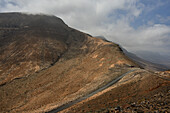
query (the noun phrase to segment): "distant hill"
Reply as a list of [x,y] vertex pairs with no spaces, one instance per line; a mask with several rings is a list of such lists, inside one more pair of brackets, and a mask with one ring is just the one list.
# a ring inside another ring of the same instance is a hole
[[141,66],[143,68],[147,70],[160,71],[165,71],[169,69],[167,66],[160,64],[153,63],[145,60],[139,57],[132,53],[127,51],[127,50],[122,47],[121,47],[123,51],[125,54],[126,55],[131,59]]
[[144,51],[136,51],[135,54],[136,54],[140,57],[141,57],[146,60],[151,61],[151,62],[160,64],[164,65],[170,69],[170,56],[166,55],[162,55],[156,52]]

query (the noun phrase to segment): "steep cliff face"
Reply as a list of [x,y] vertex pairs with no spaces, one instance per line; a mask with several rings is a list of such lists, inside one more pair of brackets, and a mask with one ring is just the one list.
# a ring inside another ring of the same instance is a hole
[[83,96],[102,86],[112,80],[131,69],[131,66],[137,66],[125,56],[119,46],[116,44],[92,37],[89,35],[68,27],[62,20],[54,16],[36,15],[29,15],[17,13],[6,13],[4,14],[0,14],[0,95],[1,100],[0,103],[0,111],[5,112],[9,111],[12,112],[35,112],[46,111]]

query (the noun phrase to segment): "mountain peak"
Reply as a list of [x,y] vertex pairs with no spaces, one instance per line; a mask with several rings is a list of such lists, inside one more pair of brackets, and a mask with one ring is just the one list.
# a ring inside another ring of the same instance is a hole
[[61,19],[55,16],[47,15],[38,14],[36,15],[32,14],[18,13],[1,13],[0,16],[0,25],[1,27],[16,28],[22,28],[28,26],[26,27],[37,28],[55,28],[59,26],[64,27],[66,28],[67,26]]

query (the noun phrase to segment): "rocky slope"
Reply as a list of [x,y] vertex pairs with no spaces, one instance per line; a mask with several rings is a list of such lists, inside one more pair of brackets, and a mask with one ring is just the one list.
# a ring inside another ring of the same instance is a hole
[[67,47],[65,42],[67,37],[68,37],[68,32],[69,28],[65,25],[63,21],[56,17],[39,15],[29,15],[17,13],[6,13],[4,14],[0,14],[0,85],[6,84],[6,83],[11,81],[12,80],[26,76],[27,76],[48,67],[56,62],[60,57],[67,49]]
[[60,19],[54,16],[36,15],[29,15],[17,13],[7,13],[3,14],[0,14],[0,29],[1,33],[0,42],[0,71],[1,69],[0,78],[0,111],[5,112],[36,112],[49,110],[65,103],[80,97],[98,88],[117,77],[128,70],[131,65],[135,66],[136,65],[127,58],[122,52],[118,45],[98,39],[69,27]]
[[[69,112],[91,111],[91,107],[93,111],[108,108],[109,102],[115,106],[119,104],[137,101],[140,97],[144,97],[148,94],[150,96],[160,91],[167,92],[169,83],[167,80],[160,78],[163,76],[159,73],[154,73],[144,70],[138,69],[138,65],[133,62],[126,57],[119,46],[119,45],[97,38],[68,27],[62,20],[54,16],[38,15],[30,15],[18,13],[5,13],[0,15],[0,112],[29,112],[27,113],[44,112],[49,111],[57,107],[74,100],[82,97],[90,93],[132,69],[137,68],[137,70],[131,74],[125,75],[124,81],[116,84],[102,92],[94,96],[92,101],[91,98],[87,99],[83,104],[79,103],[72,108],[66,109]],[[142,93],[146,91],[151,93]],[[139,94],[139,96],[135,95]]]
[[85,112],[98,113],[108,113],[112,112],[135,113],[154,112],[152,113],[159,112],[168,113],[170,112],[169,108],[170,88],[169,86],[170,82],[169,80],[170,74],[166,76],[166,77],[159,74],[152,73],[142,69],[137,69],[136,71],[131,73],[123,78],[117,83],[109,88],[89,98],[61,112],[62,113],[68,112],[69,113],[74,113],[78,112],[81,113]]

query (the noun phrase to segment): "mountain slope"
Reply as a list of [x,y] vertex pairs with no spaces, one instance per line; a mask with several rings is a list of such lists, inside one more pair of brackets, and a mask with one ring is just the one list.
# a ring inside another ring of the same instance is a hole
[[[147,69],[145,70],[160,71],[165,71],[169,69],[169,66],[165,64],[168,64],[168,62],[164,63],[159,60],[164,60],[164,58],[162,57],[158,57],[160,64],[156,63],[153,63],[151,59],[154,57],[157,57],[155,56],[151,53],[150,54],[151,54],[150,57],[146,58],[146,59],[150,59],[151,60],[146,60],[142,59],[146,57],[143,57],[148,55],[149,56],[149,51],[148,53],[144,52],[143,54],[145,54],[145,53],[147,54],[142,57],[139,57],[135,54],[128,51],[124,48],[121,46],[120,46],[125,55],[129,57],[130,59],[136,63],[142,68]],[[98,38],[102,39],[106,41],[108,41],[105,37],[101,36],[95,36]],[[166,61],[168,61],[168,58],[165,58]],[[142,52],[141,53],[142,55]]]
[[5,13],[0,15],[0,52],[0,95],[0,112],[38,112],[47,111],[68,102],[83,96],[93,91],[126,72],[130,70],[132,66],[138,66],[128,59],[122,52],[118,45],[110,42],[106,42],[100,39],[92,37],[89,35],[68,27],[62,20],[54,16],[38,15],[31,15],[16,13]]
[[[135,69],[135,71],[124,76],[118,83],[113,85],[105,90],[93,96],[97,99],[92,100],[89,98],[82,103],[84,104],[78,103],[65,111],[70,112],[80,112],[93,110],[94,111],[107,108],[109,107],[104,105],[109,102],[113,105],[118,105],[112,99],[117,100],[121,99],[124,101],[118,101],[120,105],[135,101],[148,95],[148,98],[156,93],[162,92],[166,94],[169,90],[168,74],[165,76],[164,72],[155,73],[144,70],[138,68],[139,66],[128,58],[123,52],[119,45],[97,38],[91,36],[69,27],[60,19],[54,16],[38,15],[30,15],[18,13],[4,13],[0,15],[0,101],[0,112],[26,112],[30,113],[41,112],[46,112],[65,104],[88,95],[112,81],[116,79],[125,73]],[[93,105],[91,110],[88,105]],[[135,95],[140,94],[139,97]],[[102,102],[106,100],[108,102]],[[143,92],[148,92],[144,94]],[[125,97],[127,97],[127,101]]]
[[0,73],[1,74],[0,79],[0,84],[4,84],[7,82],[16,78],[26,76],[50,66],[50,65],[55,63],[64,52],[66,51],[67,47],[65,42],[68,34],[69,29],[65,23],[60,19],[56,17],[39,15],[29,15],[17,13],[5,13],[0,15],[0,68],[1,72]]

